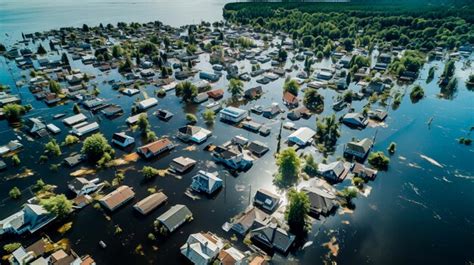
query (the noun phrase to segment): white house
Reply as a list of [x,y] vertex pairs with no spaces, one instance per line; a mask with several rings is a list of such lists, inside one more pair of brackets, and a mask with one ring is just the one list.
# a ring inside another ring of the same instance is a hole
[[222,179],[221,179],[215,174],[201,170],[200,170],[197,175],[193,176],[193,180],[191,186],[192,189],[198,192],[204,192],[208,194],[212,194],[214,192],[218,189],[222,187],[223,183]]
[[143,100],[138,103],[138,108],[141,110],[145,110],[150,108],[158,104],[158,100],[155,98],[150,98]]
[[224,247],[223,241],[218,237],[210,232],[206,233],[199,233],[191,234],[185,244],[180,247],[180,252],[194,264],[199,265],[206,265],[210,263],[218,254]]
[[247,117],[248,115],[247,111],[245,110],[229,106],[231,107],[227,107],[220,111],[220,119],[226,121],[237,123],[241,121]]
[[68,188],[72,191],[77,195],[85,195],[95,191],[98,189],[98,185],[95,183],[98,179],[90,181],[84,178],[80,177],[74,179],[68,183]]
[[294,132],[288,137],[288,141],[292,143],[296,144],[300,146],[304,146],[310,143],[311,143],[312,139],[316,133],[315,131],[311,129],[306,127],[303,127],[298,129],[298,130]]
[[122,147],[126,147],[133,144],[135,141],[136,140],[132,137],[125,134],[125,132],[120,132],[118,133],[114,133],[114,135],[112,137],[112,143]]

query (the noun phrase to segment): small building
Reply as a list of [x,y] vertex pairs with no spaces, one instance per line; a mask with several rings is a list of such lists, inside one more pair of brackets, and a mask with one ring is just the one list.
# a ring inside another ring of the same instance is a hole
[[352,173],[362,178],[370,180],[374,180],[376,178],[378,171],[367,167],[362,164],[356,162],[356,163],[353,164],[351,168]]
[[131,145],[135,143],[135,139],[132,137],[125,134],[127,133],[123,132],[118,132],[120,133],[114,133],[112,137],[112,143],[124,148]]
[[54,134],[57,134],[61,132],[61,129],[54,125],[55,124],[49,123],[51,124],[47,124],[46,127],[48,130]]
[[246,120],[241,123],[242,127],[243,128],[250,131],[254,132],[258,132],[259,130],[262,126],[263,125],[259,123],[252,120]]
[[63,122],[64,123],[69,126],[72,126],[79,123],[84,121],[88,119],[87,118],[84,114],[80,113],[79,114],[72,116],[69,117],[62,120]]
[[153,114],[156,116],[161,120],[165,121],[169,121],[174,115],[172,112],[166,110],[160,109],[159,109]]
[[233,247],[228,247],[230,248],[225,248],[220,251],[217,258],[220,262],[220,264],[225,265],[237,265],[244,264],[245,254],[243,253],[239,250]]
[[33,233],[45,226],[54,220],[56,216],[50,213],[40,205],[28,203],[23,206],[23,209],[0,221],[0,235],[7,233],[10,233],[20,235],[26,232]]
[[278,227],[276,223],[271,223],[267,225],[253,230],[252,231],[252,240],[265,246],[265,247],[279,251],[283,253],[287,253],[290,248],[293,244],[296,237],[292,234],[288,232],[283,229]]
[[162,153],[172,149],[174,148],[174,144],[167,138],[164,138],[153,142],[137,148],[137,152],[142,155],[146,158],[149,158],[157,156]]
[[220,75],[219,74],[207,72],[202,71],[199,73],[199,77],[202,79],[207,80],[212,82],[216,82],[220,79]]
[[27,121],[27,125],[29,128],[29,133],[31,134],[38,135],[42,135],[46,130],[46,125],[38,118],[29,118]]
[[245,235],[250,229],[255,229],[267,224],[271,221],[271,216],[258,208],[254,206],[247,208],[244,213],[240,214],[232,224],[231,229],[241,235]]
[[222,163],[227,166],[233,169],[238,170],[243,170],[247,169],[251,167],[253,163],[253,159],[248,155],[245,152],[241,146],[230,143],[232,142],[228,142],[224,144],[215,148],[212,153],[213,158],[218,162]]
[[203,103],[204,102],[208,100],[209,98],[208,94],[205,92],[203,92],[198,94],[193,98],[193,102],[197,104]]
[[173,206],[167,211],[158,217],[156,220],[159,225],[165,228],[166,231],[170,233],[174,231],[180,226],[190,219],[191,217],[192,219],[192,212],[184,205],[178,204]]
[[170,168],[178,172],[179,173],[183,173],[185,172],[196,164],[196,161],[190,158],[181,156],[174,159],[173,160],[170,165]]
[[140,201],[133,206],[135,210],[136,210],[142,214],[145,215],[149,213],[156,208],[162,204],[167,201],[168,197],[162,192],[158,192],[150,195]]
[[261,97],[261,96],[263,93],[263,91],[262,86],[256,86],[258,87],[253,87],[248,89],[244,91],[244,95],[247,99],[251,99],[252,100]]
[[185,256],[192,264],[200,265],[204,265],[209,264],[216,258],[221,250],[224,249],[224,243],[222,239],[213,234],[209,232],[205,233],[201,232],[199,233],[191,234],[188,238],[185,244],[180,247],[181,254]]
[[151,98],[146,99],[139,102],[138,103],[137,105],[139,109],[143,111],[148,109],[152,107],[157,105],[158,104],[158,100],[155,98],[151,97]]
[[212,134],[212,132],[203,128],[197,126],[187,125],[186,126],[179,128],[178,131],[177,137],[183,141],[185,142],[189,142],[189,141],[197,143],[201,143],[207,140]]
[[342,119],[342,123],[343,123],[350,127],[359,128],[364,128],[368,125],[368,121],[366,118],[366,117],[359,113],[347,113]]
[[322,163],[318,164],[318,174],[319,174],[328,180],[335,182],[338,182],[344,180],[349,172],[349,169],[347,168],[346,167],[342,161],[337,161],[329,164],[324,164]]
[[97,122],[93,122],[91,123],[87,123],[83,125],[79,126],[74,126],[72,130],[71,129],[71,133],[79,137],[83,136],[87,134],[95,131],[99,129],[99,125]]
[[288,135],[288,141],[295,144],[299,146],[305,146],[311,143],[314,136],[315,136],[316,132],[313,130],[307,127],[301,127],[290,135],[289,137]]
[[255,141],[257,140],[250,142],[247,147],[248,150],[253,154],[259,157],[263,156],[263,155],[269,151],[269,147],[265,144],[259,141]]
[[224,95],[224,90],[222,89],[213,89],[215,90],[208,91],[207,94],[209,97],[215,100],[221,99]]
[[289,108],[294,108],[298,107],[299,102],[297,96],[296,96],[289,92],[284,92],[282,99],[284,104]]
[[102,115],[103,114],[108,118],[114,118],[119,116],[123,114],[123,108],[118,105],[113,104],[115,105],[110,105],[107,107],[101,110]]
[[377,109],[373,111],[369,111],[368,114],[369,118],[370,118],[377,121],[384,121],[388,115],[387,111],[381,109]]
[[135,194],[131,187],[124,185],[122,185],[115,190],[101,198],[99,201],[101,204],[109,210],[112,211],[116,210],[118,208],[134,198]]
[[237,123],[241,121],[247,117],[248,115],[247,111],[245,110],[229,106],[231,107],[227,107],[220,111],[220,118],[221,120],[233,123]]
[[281,108],[278,103],[274,102],[271,105],[263,110],[263,117],[270,119],[274,118],[275,117],[279,114],[283,112],[284,112]]
[[336,195],[329,192],[318,187],[309,186],[301,189],[308,196],[310,203],[310,212],[316,216],[320,215],[327,216],[338,206]]
[[146,116],[146,113],[140,113],[129,117],[126,119],[126,123],[129,125],[133,125],[137,123],[140,116],[140,115],[145,114]]
[[353,157],[359,160],[360,161],[364,161],[367,156],[373,145],[373,141],[368,138],[365,138],[359,141],[352,141],[346,144],[344,150],[344,155],[346,156]]
[[131,88],[126,88],[120,91],[120,92],[125,95],[130,96],[130,97],[139,93],[140,93],[140,90]]
[[192,181],[191,188],[196,191],[199,192],[205,192],[203,193],[211,194],[222,187],[223,183],[222,179],[221,179],[215,174],[201,170],[196,174],[198,175],[193,176]]
[[77,154],[70,156],[64,159],[64,163],[70,167],[74,167],[81,163],[84,159],[85,157],[81,154]]
[[77,177],[68,183],[68,188],[72,191],[77,195],[79,196],[81,195],[85,195],[95,191],[98,189],[98,185],[96,185],[94,181],[90,181],[82,177]]
[[271,212],[274,211],[279,204],[280,202],[280,196],[277,195],[265,189],[260,188],[262,189],[258,189],[254,197],[253,204],[263,209]]

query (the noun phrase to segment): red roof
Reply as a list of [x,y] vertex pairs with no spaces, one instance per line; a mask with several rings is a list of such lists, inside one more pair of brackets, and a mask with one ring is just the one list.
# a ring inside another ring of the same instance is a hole
[[298,98],[296,96],[289,92],[285,92],[283,95],[283,101],[287,103],[294,104],[298,102]]
[[215,99],[223,97],[224,93],[224,90],[222,89],[214,89],[216,90],[212,90],[207,92],[208,96]]
[[155,153],[159,152],[165,148],[166,147],[172,145],[172,143],[168,138],[164,138],[159,140],[158,140],[143,146],[139,148],[140,152],[144,154],[149,153],[147,152]]

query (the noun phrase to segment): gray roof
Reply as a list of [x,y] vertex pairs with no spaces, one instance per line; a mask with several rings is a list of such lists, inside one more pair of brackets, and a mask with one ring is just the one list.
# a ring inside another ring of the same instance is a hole
[[192,216],[191,212],[185,205],[177,204],[161,215],[156,219],[165,226],[170,232],[174,231],[177,227],[178,226],[184,222],[188,216]]

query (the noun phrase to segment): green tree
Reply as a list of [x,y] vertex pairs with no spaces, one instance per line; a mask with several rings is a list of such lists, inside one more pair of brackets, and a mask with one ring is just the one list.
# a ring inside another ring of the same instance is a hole
[[3,110],[5,118],[11,123],[18,122],[22,119],[20,118],[25,114],[26,110],[24,106],[17,104],[8,104],[4,106],[3,105]]
[[324,110],[324,97],[320,94],[318,93],[316,89],[311,88],[307,88],[304,94],[303,103],[307,108],[313,112],[320,113]]
[[333,113],[333,115],[324,117],[318,117],[316,125],[316,140],[318,144],[321,144],[324,149],[323,151],[326,151],[326,149],[332,150],[336,144],[337,140],[340,136],[340,132],[339,127],[340,125],[336,119],[336,117]]
[[112,148],[108,143],[105,137],[100,133],[96,133],[88,137],[84,140],[83,146],[81,150],[82,153],[85,154],[90,161],[96,162],[103,157],[106,152],[109,156],[113,156],[114,152]]
[[22,194],[19,188],[17,187],[13,187],[9,192],[9,197],[13,199],[16,199],[20,198]]
[[242,95],[244,86],[242,81],[238,79],[232,79],[229,81],[228,90],[232,95],[234,97],[241,95]]
[[115,58],[120,58],[122,56],[123,52],[123,50],[120,45],[114,45],[112,49],[112,56]]
[[276,181],[281,185],[285,186],[290,185],[296,182],[299,176],[301,162],[296,152],[293,148],[287,148],[279,153],[277,157],[278,173],[276,176]]
[[67,197],[63,194],[59,194],[61,195],[55,195],[47,199],[44,199],[40,200],[40,204],[50,213],[55,215],[60,219],[64,218],[72,212],[72,202],[66,198]]
[[178,84],[175,89],[176,93],[177,96],[182,98],[184,102],[192,102],[195,97],[197,96],[198,92],[198,90],[196,86],[190,82],[189,81],[185,81]]
[[15,242],[14,243],[10,243],[3,246],[3,250],[8,253],[12,253],[16,250],[22,246],[21,243]]
[[289,203],[285,213],[285,217],[290,228],[290,231],[296,235],[300,236],[306,233],[309,228],[310,223],[309,220],[308,215],[310,211],[310,202],[308,197],[306,193],[302,191],[299,192],[293,188],[288,191],[288,199]]
[[305,156],[305,163],[303,167],[303,171],[308,175],[312,177],[316,176],[318,171],[318,166],[316,162],[314,161],[314,157],[310,154]]
[[45,144],[45,152],[49,154],[52,154],[56,156],[60,156],[62,153],[59,144],[55,141],[57,140],[53,139],[52,140]]
[[144,178],[148,180],[153,178],[159,175],[159,170],[150,166],[144,166],[141,171],[144,177]]
[[413,87],[410,93],[410,98],[413,103],[416,103],[424,97],[424,91],[422,87],[419,85],[417,85]]
[[298,96],[298,92],[300,87],[297,81],[295,80],[290,80],[286,82],[285,83],[283,88],[284,92],[288,92],[294,95],[294,96]]
[[382,170],[386,170],[388,167],[390,160],[389,158],[385,156],[383,152],[371,152],[368,157],[368,161],[370,165],[371,165],[377,169]]
[[21,163],[21,161],[17,154],[13,155],[11,158],[12,164],[16,167],[20,165]]
[[80,107],[76,102],[73,106],[73,111],[76,115],[77,114],[81,113],[81,111]]
[[150,126],[147,114],[145,113],[141,113],[139,116],[137,123],[137,124],[140,129],[142,133],[143,134],[147,133],[146,132],[150,127]]
[[61,87],[59,83],[54,80],[50,80],[49,83],[49,88],[50,92],[57,94],[60,94],[61,92]]
[[207,124],[213,124],[215,119],[215,115],[216,116],[214,111],[210,109],[206,109],[203,113],[202,115],[204,120]]
[[79,138],[73,135],[67,135],[64,140],[63,145],[65,145],[69,146],[79,142]]
[[197,118],[194,114],[190,113],[187,113],[186,116],[185,116],[188,123],[189,124],[195,124],[197,122]]

